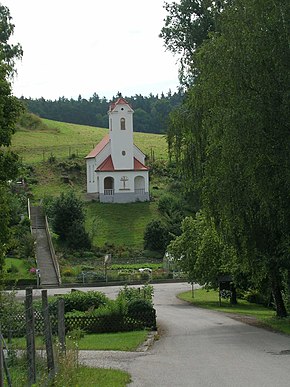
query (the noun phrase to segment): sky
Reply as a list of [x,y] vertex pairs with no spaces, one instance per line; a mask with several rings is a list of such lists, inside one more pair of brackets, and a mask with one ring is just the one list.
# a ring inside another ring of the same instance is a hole
[[101,97],[111,98],[120,92],[125,96],[140,94],[147,96],[151,91],[154,95],[178,90],[178,69],[177,58],[165,49],[162,39],[158,37],[167,12],[163,8],[164,0],[24,0],[0,0],[2,5],[9,7],[15,29],[11,42],[20,42],[24,52],[23,59],[17,63],[18,76],[14,79],[13,88],[14,95],[34,98],[57,99],[63,96],[67,98],[77,98],[79,94],[88,99],[95,92]]

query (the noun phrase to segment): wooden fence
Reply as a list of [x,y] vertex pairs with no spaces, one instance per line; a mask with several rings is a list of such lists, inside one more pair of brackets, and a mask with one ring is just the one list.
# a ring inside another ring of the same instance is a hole
[[[120,314],[105,316],[65,316],[65,331],[71,331],[75,329],[81,329],[88,333],[101,333],[108,332],[129,331],[143,329],[156,329],[156,313],[154,309],[148,311],[131,313],[130,315],[124,315]],[[21,314],[15,315],[10,319],[6,317],[2,324],[2,333],[4,337],[20,337],[25,336],[26,332],[25,313]],[[39,335],[43,334],[44,326],[44,318],[42,312],[34,311],[35,334]],[[55,315],[50,315],[51,327],[53,334],[56,334],[58,329],[58,317]]]

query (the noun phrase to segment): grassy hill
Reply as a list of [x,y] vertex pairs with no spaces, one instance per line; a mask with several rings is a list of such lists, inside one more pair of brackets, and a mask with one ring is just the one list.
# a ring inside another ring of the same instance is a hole
[[86,204],[87,212],[87,230],[93,230],[93,241],[94,245],[102,246],[107,242],[113,243],[116,245],[124,245],[137,248],[142,248],[143,244],[143,236],[146,225],[154,218],[159,216],[158,215],[156,203],[151,203],[147,202],[143,203],[121,204],[112,204],[91,202]]
[[[109,130],[102,128],[97,128],[48,120],[42,120],[47,125],[39,130],[19,130],[13,137],[12,148],[21,158],[25,165],[31,165],[33,171],[30,177],[30,188],[35,202],[47,196],[55,196],[72,188],[85,200],[86,184],[84,157],[102,138]],[[87,213],[86,226],[93,236],[94,245],[103,246],[105,242],[142,249],[143,245],[143,236],[146,225],[154,218],[158,217],[157,203],[155,201],[148,203],[118,204],[106,204],[95,202],[85,202]],[[140,133],[134,133],[134,142],[143,152],[149,155],[154,154],[155,159],[167,159],[167,146],[165,137],[161,135]],[[151,181],[151,186],[162,188],[162,181]],[[154,193],[156,197],[161,193],[162,189],[155,189]],[[63,180],[63,175],[67,175],[69,179],[69,184]]]
[[[13,138],[12,146],[15,152],[22,158],[23,162],[33,164],[47,160],[52,153],[57,159],[69,157],[72,153],[81,157],[85,157],[90,151],[104,136],[108,131],[108,129],[66,123],[43,119],[48,128],[47,130],[25,130],[17,131]],[[134,133],[134,142],[145,154],[150,155],[153,151],[156,159],[167,159],[167,146],[165,136],[156,134],[138,133]]]

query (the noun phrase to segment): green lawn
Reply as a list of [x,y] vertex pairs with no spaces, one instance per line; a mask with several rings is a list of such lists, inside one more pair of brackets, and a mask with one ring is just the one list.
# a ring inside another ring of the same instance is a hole
[[126,204],[115,204],[92,202],[86,204],[87,213],[86,216],[87,219],[86,224],[87,230],[95,230],[94,235],[93,242],[95,245],[102,246],[106,242],[112,243],[116,245],[124,245],[141,249],[143,248],[143,237],[146,225],[154,218],[158,217],[157,206],[155,202],[141,202]]
[[138,331],[115,333],[92,334],[88,334],[83,338],[79,339],[78,344],[78,348],[82,350],[105,350],[128,351],[134,351],[140,345],[144,342],[147,337],[148,332],[144,330],[142,331]]
[[36,276],[30,273],[29,272],[30,266],[28,262],[22,259],[14,258],[5,258],[4,269],[6,270],[10,269],[14,267],[17,272],[10,273],[6,274],[6,278],[11,278],[9,277],[18,278],[33,278]]
[[[73,153],[81,157],[85,157],[90,151],[104,136],[109,131],[107,129],[81,125],[66,123],[43,119],[44,122],[51,128],[57,130],[46,131],[42,130],[24,131],[19,131],[14,134],[12,141],[12,148],[20,157],[26,163],[35,164],[47,160],[51,153],[58,159],[67,157]],[[167,143],[164,135],[141,133],[134,132],[134,142],[144,153],[149,155],[153,149],[156,159],[167,159]]]
[[[147,337],[148,333],[145,329],[141,331],[122,332],[114,333],[92,334],[85,334],[84,337],[77,340],[70,339],[68,333],[67,342],[68,347],[71,347],[75,341],[77,341],[79,350],[105,350],[128,351],[134,351],[138,346],[144,342]],[[26,349],[26,341],[24,337],[22,338],[14,338],[12,342],[14,348],[21,349]],[[43,349],[45,345],[43,336],[37,336],[35,341],[36,345],[36,349]]]
[[56,382],[54,384],[55,387],[75,387],[79,386],[86,387],[124,387],[128,385],[131,380],[130,375],[126,372],[118,370],[110,369],[93,368],[82,366],[77,367],[69,374],[68,378],[56,378]]
[[[93,368],[82,366],[75,367],[70,364],[70,367],[62,370],[57,375],[53,384],[54,387],[75,387],[79,386],[86,387],[123,387],[127,386],[131,379],[129,374],[123,371],[111,369]],[[13,386],[20,386],[24,387],[28,386],[27,381],[27,369],[23,359],[15,361],[13,367],[10,367],[10,373],[12,380]],[[46,366],[43,360],[37,362],[37,383],[32,386],[41,387],[47,384],[47,377]],[[6,386],[6,379],[3,386]]]
[[225,300],[222,300],[222,306],[219,306],[218,292],[213,290],[198,289],[194,291],[194,297],[193,299],[191,291],[185,292],[178,295],[178,298],[191,303],[196,306],[221,312],[254,317],[263,325],[268,327],[274,330],[288,334],[290,334],[290,318],[277,318],[274,310],[252,303],[250,303],[244,300],[238,300],[238,305],[230,305],[229,301]]
[[[130,381],[130,375],[122,371],[110,369],[91,368],[83,366],[75,367],[74,362],[75,356],[76,340],[67,338],[67,356],[63,360],[56,378],[54,382],[54,387],[68,387],[77,386],[88,387],[92,386],[105,387],[122,387],[127,385]],[[133,351],[147,339],[148,332],[144,330],[142,331],[96,334],[87,334],[82,338],[77,340],[78,350],[110,350]],[[11,369],[12,379],[15,386],[26,386],[27,372],[24,359],[20,359],[16,359]],[[36,386],[43,386],[47,377],[46,370],[46,366],[39,358],[37,362],[38,377]],[[26,339],[24,338],[14,338],[12,342],[13,348],[22,349],[26,349]],[[42,349],[45,347],[43,337],[36,336],[36,349]]]

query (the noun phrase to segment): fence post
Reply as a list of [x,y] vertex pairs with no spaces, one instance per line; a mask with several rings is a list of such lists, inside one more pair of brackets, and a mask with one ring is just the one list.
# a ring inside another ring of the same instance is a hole
[[27,349],[28,371],[28,382],[29,386],[36,383],[36,375],[35,352],[35,327],[34,320],[33,301],[33,297],[32,288],[26,288],[25,310],[26,320],[26,337]]
[[64,309],[64,299],[60,298],[58,301],[58,336],[60,344],[61,349],[64,354],[66,350],[65,335],[65,328]]
[[49,373],[54,374],[55,370],[54,358],[53,349],[52,333],[50,320],[49,311],[48,305],[47,290],[42,290],[42,306],[44,321],[44,332],[46,348],[47,356],[47,366]]

